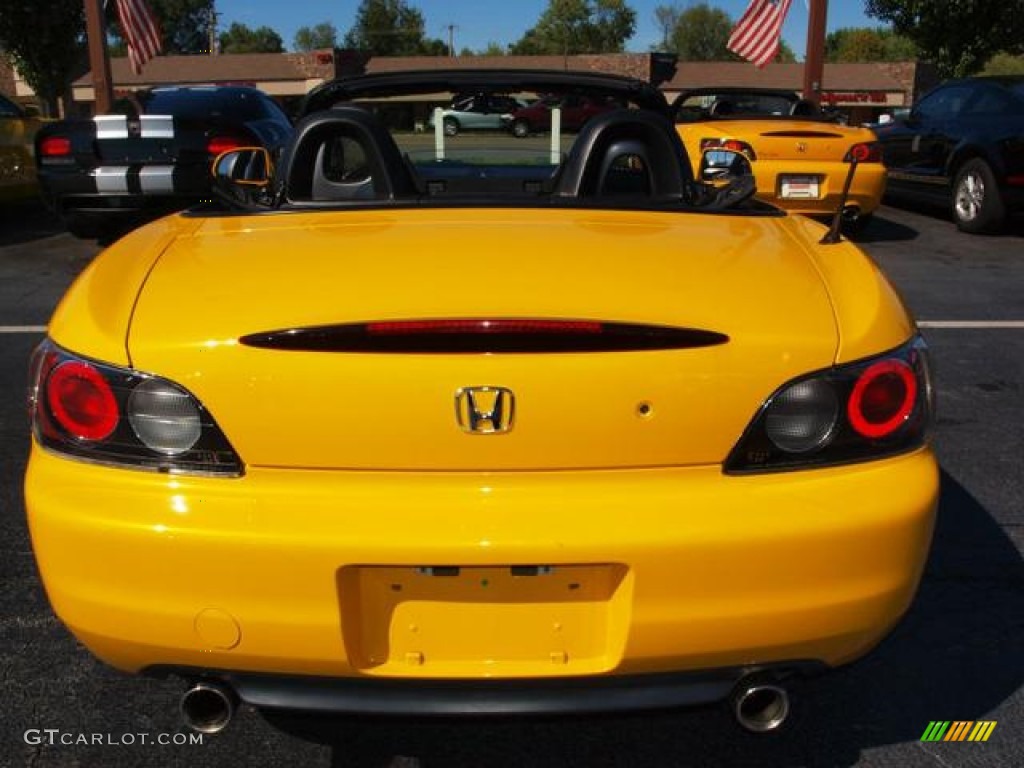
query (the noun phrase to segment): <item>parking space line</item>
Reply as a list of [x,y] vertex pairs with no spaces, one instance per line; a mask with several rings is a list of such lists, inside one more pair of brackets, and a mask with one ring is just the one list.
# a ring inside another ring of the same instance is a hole
[[8,326],[0,325],[0,334],[37,334],[46,332],[47,326],[43,325],[23,326]]
[[941,329],[1024,329],[1024,321],[918,321],[918,326],[922,328]]

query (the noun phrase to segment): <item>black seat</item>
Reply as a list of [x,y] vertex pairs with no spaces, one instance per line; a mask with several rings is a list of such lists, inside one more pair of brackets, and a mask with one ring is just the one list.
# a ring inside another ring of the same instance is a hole
[[790,109],[790,116],[807,117],[814,116],[817,112],[817,108],[812,101],[801,99],[794,101]]
[[730,99],[719,99],[713,102],[708,112],[710,116],[721,116],[732,115],[737,111],[735,105]]
[[388,200],[417,197],[418,188],[409,166],[390,133],[370,111],[354,105],[346,104],[308,116],[297,125],[290,152],[282,159],[282,176],[285,180],[284,197],[288,204],[321,206],[356,200]]
[[596,116],[585,124],[573,145],[556,182],[554,196],[579,198],[637,196],[655,198],[682,198],[692,176],[685,149],[671,122],[662,115],[649,111],[630,109],[619,109]]

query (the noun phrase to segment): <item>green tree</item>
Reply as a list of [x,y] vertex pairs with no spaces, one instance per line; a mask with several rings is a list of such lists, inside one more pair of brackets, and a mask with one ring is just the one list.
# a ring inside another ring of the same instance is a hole
[[981,74],[990,75],[1024,75],[1024,56],[1015,56],[1005,53],[999,53],[994,56],[988,61]]
[[825,42],[826,61],[833,62],[909,61],[918,58],[917,48],[912,41],[885,28],[842,28],[829,33]]
[[327,21],[318,24],[312,27],[305,26],[298,29],[295,34],[293,41],[293,48],[298,51],[310,51],[337,47],[337,30],[331,22]]
[[510,47],[510,52],[516,54],[558,54],[611,53],[624,51],[625,43],[635,32],[636,12],[623,0],[549,0],[549,4],[534,27],[528,29],[521,39]]
[[1014,55],[1024,53],[1024,0],[911,0],[867,0],[866,9],[868,15],[890,23],[896,32],[907,37],[919,47],[922,57],[935,63],[942,77],[964,76],[978,72],[989,58],[1000,51]]
[[221,53],[229,54],[252,53],[280,53],[284,51],[282,39],[274,30],[266,26],[253,29],[244,24],[234,22],[226,32],[220,34],[218,39]]
[[677,53],[682,61],[729,61],[738,59],[725,47],[733,27],[733,21],[726,12],[716,8],[712,8],[706,3],[701,3],[681,13],[676,20],[676,24],[669,37],[669,51]]
[[424,35],[424,18],[422,12],[402,0],[362,0],[357,10],[355,24],[345,36],[345,46],[377,56],[398,56],[422,54],[427,44]]
[[18,0],[0,0],[0,45],[12,59],[19,71],[43,102],[47,115],[57,115],[57,100],[65,94],[73,77],[81,73],[85,59],[84,8],[82,0],[49,0],[43,13],[37,4]]
[[678,2],[674,2],[670,5],[660,5],[655,7],[653,12],[655,23],[661,34],[660,43],[653,48],[662,51],[672,51],[672,37],[683,11]]

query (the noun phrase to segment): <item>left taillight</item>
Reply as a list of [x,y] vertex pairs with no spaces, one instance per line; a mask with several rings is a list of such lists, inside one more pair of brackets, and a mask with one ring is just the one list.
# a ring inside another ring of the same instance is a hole
[[934,412],[931,378],[926,346],[920,337],[885,355],[836,367],[789,382],[778,390],[767,400],[727,459],[724,470],[731,473],[768,472],[834,465],[869,460],[914,450],[925,443]]
[[211,136],[207,141],[207,152],[211,157],[215,157],[225,152],[228,152],[246,146],[251,146],[253,142],[239,136],[229,135]]
[[70,138],[63,136],[48,136],[41,139],[38,146],[38,154],[41,159],[62,158],[70,156],[72,152],[72,144]]
[[852,145],[845,155],[843,161],[847,163],[851,162],[855,158],[858,163],[879,163],[883,161],[883,156],[880,142],[865,142]]
[[163,378],[87,359],[71,354],[46,339],[34,352],[30,366],[28,408],[34,434],[40,445],[52,451],[96,463],[175,473],[238,476],[243,473],[243,464],[212,416],[193,395],[180,386]]

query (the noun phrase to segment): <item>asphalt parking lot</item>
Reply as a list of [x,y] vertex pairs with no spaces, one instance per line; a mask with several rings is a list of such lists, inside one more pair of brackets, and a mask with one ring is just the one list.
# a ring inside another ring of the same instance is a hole
[[[0,605],[0,766],[324,765],[343,766],[731,766],[1024,766],[1024,243],[1024,223],[1016,222],[1004,236],[986,237],[961,235],[942,213],[884,207],[859,241],[894,281],[919,320],[933,352],[940,410],[934,437],[944,476],[935,544],[918,597],[907,617],[875,652],[853,665],[794,690],[794,716],[782,732],[758,738],[741,731],[725,711],[717,707],[626,716],[459,721],[413,720],[358,720],[335,725],[331,738],[316,740],[280,731],[246,708],[223,734],[190,744],[177,713],[179,684],[128,677],[100,665],[75,642],[50,611],[37,576],[25,525],[21,488],[28,443],[23,394],[28,356],[62,291],[99,250],[95,243],[71,239],[40,207],[24,206],[0,210]],[[987,743],[922,743],[920,739],[930,721],[996,721]]]

